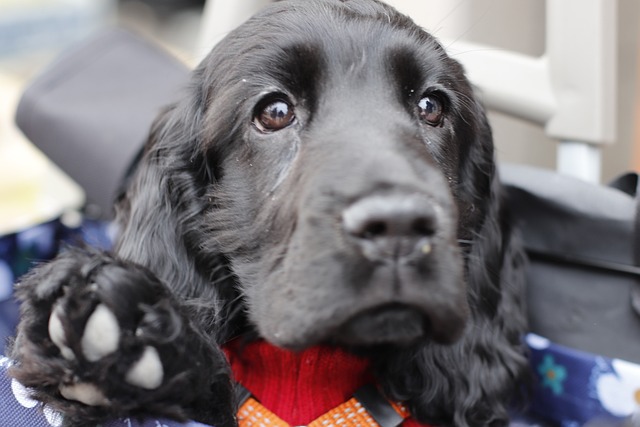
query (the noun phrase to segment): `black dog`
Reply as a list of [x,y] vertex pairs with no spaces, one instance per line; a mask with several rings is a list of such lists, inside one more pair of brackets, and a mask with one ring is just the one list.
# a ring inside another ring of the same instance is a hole
[[527,367],[520,340],[525,327],[521,272],[524,260],[507,223],[495,166],[491,130],[460,64],[448,57],[436,40],[404,16],[376,0],[279,1],[228,35],[196,69],[186,98],[158,118],[133,182],[118,206],[120,236],[113,255],[72,251],[37,269],[17,286],[24,312],[12,356],[18,361],[12,375],[35,390],[38,398],[67,413],[70,425],[113,416],[149,412],[179,418],[189,417],[224,427],[235,422],[231,375],[220,346],[239,336],[297,351],[321,344],[344,348],[368,358],[378,387],[389,399],[403,402],[415,421],[448,426],[502,426],[508,422],[507,409]]

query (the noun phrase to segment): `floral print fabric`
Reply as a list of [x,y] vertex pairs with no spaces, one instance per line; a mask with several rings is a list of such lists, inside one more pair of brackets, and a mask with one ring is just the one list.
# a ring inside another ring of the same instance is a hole
[[14,284],[22,274],[26,273],[36,262],[50,260],[58,252],[59,244],[67,230],[58,219],[7,235],[0,236],[0,351],[4,350],[7,340],[11,336],[16,325],[18,314],[18,307],[12,296]]
[[616,359],[607,358],[555,344],[544,338],[530,333],[525,339],[531,351],[530,359],[536,378],[532,407],[533,412],[563,427],[577,427],[596,421],[605,426],[640,425],[640,365]]

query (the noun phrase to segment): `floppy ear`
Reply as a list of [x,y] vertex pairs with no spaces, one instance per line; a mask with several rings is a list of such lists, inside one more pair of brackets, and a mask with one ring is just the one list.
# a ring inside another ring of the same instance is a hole
[[[217,328],[211,313],[217,313],[221,319],[223,307],[215,307],[219,302],[232,300],[236,295],[226,296],[220,293],[234,292],[232,284],[222,287],[221,283],[231,280],[225,257],[211,248],[205,252],[200,249],[203,245],[202,218],[210,206],[209,190],[215,181],[213,160],[203,154],[203,119],[206,100],[204,90],[199,84],[193,84],[184,100],[163,112],[153,125],[150,137],[139,165],[124,196],[117,205],[117,219],[119,227],[119,237],[116,243],[115,252],[120,258],[141,264],[149,269],[174,292],[187,300],[191,300],[197,316],[198,300],[205,301],[207,309],[200,314],[203,325],[209,332]],[[192,82],[202,82],[200,69],[195,71]]]
[[476,121],[473,139],[461,161],[461,179],[471,181],[461,183],[461,197],[467,197],[474,205],[473,212],[460,219],[472,223],[470,246],[464,249],[470,314],[469,323],[461,340],[450,346],[426,342],[400,352],[391,352],[380,358],[377,368],[378,377],[389,397],[406,402],[412,414],[420,421],[432,424],[461,427],[474,426],[502,426],[508,423],[507,408],[519,390],[518,385],[526,376],[528,366],[521,341],[526,323],[523,295],[525,257],[510,226],[493,156],[491,133],[481,106],[476,106]]

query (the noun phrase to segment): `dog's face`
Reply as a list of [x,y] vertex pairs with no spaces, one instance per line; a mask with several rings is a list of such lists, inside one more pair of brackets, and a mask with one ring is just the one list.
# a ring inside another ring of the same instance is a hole
[[249,319],[263,337],[280,347],[299,348],[323,342],[360,346],[394,343],[405,344],[427,337],[446,344],[461,336],[468,314],[465,266],[459,240],[469,238],[483,213],[474,207],[475,186],[488,184],[465,182],[491,158],[491,141],[481,112],[460,66],[449,58],[437,42],[403,16],[377,3],[362,1],[319,1],[315,2],[278,2],[244,25],[216,47],[197,72],[202,77],[205,109],[202,153],[215,177],[207,192],[206,226],[211,246],[217,246],[230,261],[246,303]]

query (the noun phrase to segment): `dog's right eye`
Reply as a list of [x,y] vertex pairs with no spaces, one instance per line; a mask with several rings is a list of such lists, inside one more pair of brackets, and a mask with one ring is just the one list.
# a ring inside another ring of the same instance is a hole
[[420,118],[425,121],[428,125],[433,126],[439,126],[442,122],[444,112],[443,103],[440,98],[436,96],[431,95],[423,97],[418,104],[418,108],[420,113]]
[[279,98],[271,99],[265,102],[258,104],[254,114],[253,123],[257,129],[263,132],[272,132],[283,129],[293,123],[295,116],[294,109],[290,102]]

